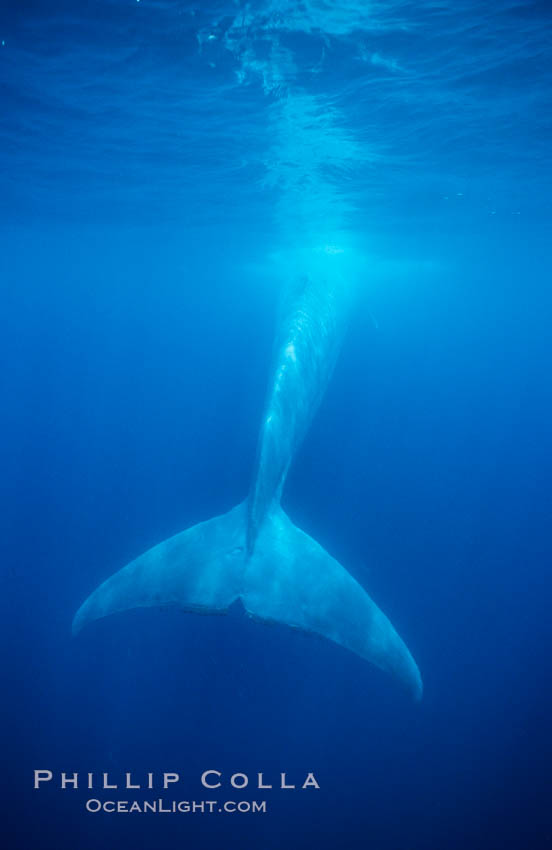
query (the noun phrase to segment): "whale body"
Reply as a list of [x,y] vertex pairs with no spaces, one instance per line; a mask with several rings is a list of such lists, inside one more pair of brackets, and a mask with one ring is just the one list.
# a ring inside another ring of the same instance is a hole
[[293,524],[279,504],[289,467],[328,385],[339,351],[348,312],[350,293],[327,253],[323,267],[316,275],[304,275],[293,285],[284,305],[276,339],[273,368],[260,432],[255,470],[248,498],[226,513],[193,526],[151,548],[102,583],[83,603],[73,619],[73,633],[78,633],[87,623],[117,612],[140,607],[170,606],[197,613],[224,613],[239,600],[248,615],[260,621],[280,623],[327,638],[396,676],[418,700],[422,694],[422,681],[416,662],[390,622],[352,575],[308,535]]

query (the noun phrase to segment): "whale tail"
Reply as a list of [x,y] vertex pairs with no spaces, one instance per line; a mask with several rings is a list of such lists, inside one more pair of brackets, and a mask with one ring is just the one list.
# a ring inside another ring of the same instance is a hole
[[196,525],[153,547],[106,580],[85,601],[74,616],[73,631],[76,635],[88,622],[131,608],[165,606],[198,613],[224,613],[239,599],[248,615],[262,621],[280,623],[328,638],[399,678],[417,700],[422,696],[422,682],[418,668],[409,651],[389,621],[357,581],[313,539],[294,525],[278,505],[270,512],[260,528],[253,553],[248,554],[246,537],[247,505],[242,503],[227,513]]

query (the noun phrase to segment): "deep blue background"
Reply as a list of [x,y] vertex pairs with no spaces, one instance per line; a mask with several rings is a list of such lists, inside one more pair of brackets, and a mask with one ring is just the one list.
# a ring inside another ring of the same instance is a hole
[[[4,775],[11,798],[3,826],[12,848],[335,847],[413,850],[417,848],[541,848],[552,844],[550,793],[551,500],[550,179],[544,58],[551,27],[545,5],[498,6],[494,19],[463,2],[457,9],[455,53],[438,82],[420,45],[391,40],[399,60],[417,70],[405,83],[390,77],[376,111],[346,60],[349,44],[334,42],[334,65],[311,84],[341,92],[353,135],[389,128],[389,158],[357,174],[355,235],[364,247],[359,301],[332,384],[290,475],[284,502],[292,518],[352,571],[396,625],[419,663],[426,687],[423,702],[414,706],[392,680],[338,647],[279,627],[260,626],[234,611],[227,617],[199,617],[168,611],[133,611],[95,623],[74,640],[69,629],[75,609],[100,581],[149,546],[240,501],[248,489],[269,364],[279,287],[267,258],[278,246],[283,224],[273,225],[274,187],[262,185],[263,91],[223,90],[233,62],[222,54],[209,66],[189,22],[172,29],[179,3],[158,4],[155,30],[152,4],[142,3],[151,18],[137,19],[132,4],[16,4],[3,20],[2,232],[0,237],[3,491],[1,499],[4,650]],[[226,772],[317,774],[321,791],[270,792],[267,815],[87,815],[83,808],[86,791],[32,790],[33,768],[73,771],[178,771],[184,779],[176,799],[203,799],[198,775],[210,766]],[[430,95],[445,85],[463,95],[431,118]],[[424,33],[429,45],[443,44],[453,25],[438,16]],[[477,53],[478,79],[467,35],[478,26],[489,38],[488,54]],[[427,96],[427,116],[412,106],[411,87]],[[178,142],[178,108],[185,110],[184,139]],[[498,109],[492,121],[483,120],[487,102]],[[119,110],[123,102],[132,104],[132,121]],[[393,86],[407,93],[399,110]]]

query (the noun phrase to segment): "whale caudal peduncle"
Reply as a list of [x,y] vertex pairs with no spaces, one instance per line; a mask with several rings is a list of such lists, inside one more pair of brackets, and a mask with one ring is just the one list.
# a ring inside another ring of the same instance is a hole
[[273,368],[260,430],[255,470],[248,502],[247,549],[252,554],[260,526],[274,503],[279,504],[284,484],[292,459],[306,432],[324,394],[337,358],[347,318],[350,295],[346,283],[331,268],[322,279],[315,280],[309,274],[299,277],[285,301],[274,347]]

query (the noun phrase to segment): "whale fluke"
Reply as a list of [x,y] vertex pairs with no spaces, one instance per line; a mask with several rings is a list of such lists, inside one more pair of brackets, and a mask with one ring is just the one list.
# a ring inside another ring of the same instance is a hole
[[247,551],[247,504],[242,503],[227,513],[196,525],[153,547],[109,578],[92,593],[79,609],[73,621],[73,632],[77,633],[88,623],[114,613],[134,608],[163,606],[201,613],[224,613],[239,599],[248,615],[258,620],[284,624],[331,640],[397,677],[418,700],[422,694],[422,682],[418,668],[407,648],[389,621],[357,581],[312,538],[294,525],[279,505],[273,507],[260,528],[253,553]]
[[130,608],[163,606],[201,613],[225,613],[238,599],[248,615],[258,620],[280,623],[330,639],[399,678],[418,699],[422,694],[422,681],[416,664],[397,632],[358,582],[313,539],[294,525],[281,508],[280,501],[291,462],[308,429],[330,379],[338,355],[350,307],[351,287],[340,272],[341,251],[329,246],[311,257],[312,271],[298,276],[284,301],[275,343],[272,373],[260,429],[255,469],[247,500],[225,514],[196,525],[155,546],[108,579],[84,602],[74,618],[73,630],[76,634],[86,623]]

